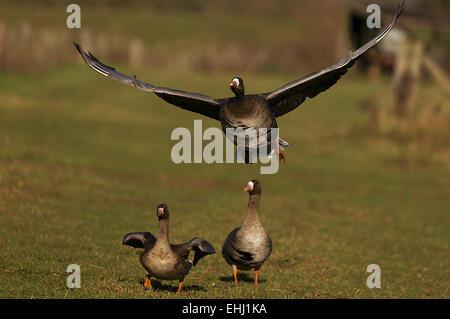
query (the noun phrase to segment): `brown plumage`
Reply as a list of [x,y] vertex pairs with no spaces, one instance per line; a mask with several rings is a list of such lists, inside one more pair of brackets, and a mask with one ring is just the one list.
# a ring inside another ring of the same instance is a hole
[[[177,294],[180,292],[184,278],[188,273],[193,265],[195,266],[200,259],[206,255],[215,253],[213,246],[205,240],[200,238],[195,238],[186,243],[175,245],[169,243],[169,212],[166,204],[160,204],[157,208],[157,214],[159,221],[159,236],[157,238],[148,232],[136,232],[125,235],[123,239],[123,244],[138,248],[143,248],[144,250],[140,255],[140,262],[148,274],[145,281],[145,287],[150,289],[151,285],[150,277],[154,277],[163,280],[179,280],[180,284]],[[191,250],[195,251],[193,263],[188,259]]]
[[228,264],[232,266],[236,286],[237,284],[237,269],[244,270],[249,270],[254,269],[255,273],[255,285],[258,285],[258,272],[260,268],[270,255],[272,250],[272,242],[270,237],[265,231],[258,217],[258,212],[261,194],[261,184],[257,181],[252,179],[248,184],[245,190],[249,192],[249,200],[247,214],[242,226],[233,230],[226,238],[222,250],[222,254]]

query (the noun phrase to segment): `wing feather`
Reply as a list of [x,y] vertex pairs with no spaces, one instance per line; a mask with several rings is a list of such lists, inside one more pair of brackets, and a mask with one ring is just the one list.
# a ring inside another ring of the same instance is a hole
[[398,6],[395,18],[380,34],[354,52],[349,52],[348,56],[331,66],[318,71],[298,80],[293,81],[268,94],[266,98],[270,106],[272,111],[276,117],[283,115],[295,109],[308,98],[312,98],[334,85],[355,63],[363,54],[373,47],[385,37],[393,27],[403,11],[405,4],[405,0]]
[[113,67],[106,65],[101,62],[91,53],[86,54],[78,43],[74,43],[74,45],[84,60],[92,69],[105,76],[126,84],[148,92],[152,92],[169,103],[184,109],[207,116],[214,119],[219,120],[219,116],[220,102],[217,100],[209,96],[197,93],[193,93],[162,87],[155,86],[137,79],[136,76],[130,77],[116,71]]
[[205,256],[211,254],[215,254],[215,250],[211,244],[207,241],[201,238],[194,238],[188,242],[184,244],[176,245],[172,245],[172,249],[181,251],[181,256],[182,254],[186,260],[191,250],[195,251],[194,256],[193,264],[195,267],[199,260]]
[[124,236],[122,243],[123,245],[127,245],[132,247],[137,248],[151,249],[155,243],[156,241],[156,237],[149,232],[132,232],[134,233],[129,233]]

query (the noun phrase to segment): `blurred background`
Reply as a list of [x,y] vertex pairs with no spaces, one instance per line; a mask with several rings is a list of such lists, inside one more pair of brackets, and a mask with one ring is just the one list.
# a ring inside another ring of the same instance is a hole
[[[447,0],[407,0],[406,9],[392,33],[361,59],[335,86],[279,120],[280,135],[293,145],[286,153],[288,161],[275,176],[260,176],[258,167],[239,165],[176,165],[170,161],[170,132],[177,127],[192,128],[199,116],[171,106],[156,97],[102,77],[86,66],[71,43],[76,41],[102,61],[121,72],[156,85],[221,97],[232,96],[227,83],[235,76],[243,77],[248,93],[269,92],[293,80],[333,64],[374,37],[380,30],[366,28],[367,6],[374,1],[350,0],[239,0],[217,1],[185,0],[107,1],[76,0],[81,8],[81,29],[69,29],[66,25],[68,1],[27,1],[15,2],[0,0],[0,225],[0,297],[150,297],[141,287],[143,274],[134,251],[120,245],[121,236],[131,231],[158,230],[152,211],[160,201],[166,201],[173,212],[173,241],[185,241],[196,235],[210,240],[219,252],[226,231],[238,226],[244,217],[247,197],[240,191],[250,178],[260,178],[264,191],[261,218],[276,246],[264,274],[266,282],[258,291],[252,287],[231,289],[230,272],[219,254],[206,260],[192,275],[185,297],[277,298],[378,297],[449,297],[449,289],[450,125],[450,6]],[[81,264],[86,289],[68,290],[65,286],[65,267],[71,262]],[[387,279],[379,291],[365,288],[365,266],[379,262]],[[398,2],[377,0],[382,10],[382,28],[394,17]],[[156,297],[174,297],[169,284],[157,286]],[[203,118],[204,124],[219,127],[217,122]]]
[[[74,53],[72,41],[77,41],[103,59],[125,64],[135,69],[170,69],[187,72],[242,74],[281,74],[294,77],[314,71],[338,61],[350,50],[360,47],[376,35],[379,30],[366,28],[367,6],[372,2],[351,0],[293,1],[287,0],[280,4],[275,1],[203,1],[197,0],[181,1],[129,1],[125,4],[120,1],[102,1],[82,0],[77,3],[82,6],[82,29],[68,29],[65,25],[65,20],[69,14],[60,14],[67,4],[49,0],[45,1],[26,1],[20,6],[2,0],[2,15],[0,21],[0,72],[32,73],[60,65],[82,61]],[[412,110],[418,82],[430,83],[449,93],[449,64],[450,48],[448,15],[450,11],[448,3],[444,0],[425,1],[419,0],[408,0],[406,11],[395,30],[390,33],[387,39],[362,58],[357,67],[361,73],[373,78],[386,74],[393,76],[395,98],[393,110],[396,117],[405,117]],[[397,1],[377,1],[383,12],[382,19],[386,24],[396,11]],[[372,105],[374,123],[384,116],[383,112]],[[429,124],[437,119],[423,119],[434,112],[429,111],[417,116]],[[438,112],[440,117],[445,117],[444,124],[448,124],[448,116]]]
[[[65,18],[70,14],[62,15],[60,10],[69,4],[50,0],[37,1],[24,1],[21,7],[2,0],[1,43],[1,70],[36,70],[74,60],[73,51],[69,40],[76,38],[85,45],[94,46],[99,54],[138,66],[172,66],[177,68],[212,71],[292,72],[293,65],[298,69],[316,69],[342,56],[351,47],[360,46],[377,33],[377,29],[368,29],[366,25],[368,1],[337,0],[301,1],[286,0],[281,3],[269,0],[225,1],[164,1],[156,0],[124,2],[111,0],[101,1],[81,0],[76,3],[83,7],[82,29],[76,32],[65,27]],[[429,57],[448,71],[449,42],[448,35],[448,24],[449,4],[444,0],[425,1],[421,0],[409,0],[399,28],[390,37],[390,41],[378,47],[384,54],[371,62],[372,66],[392,66],[395,47],[389,48],[389,42],[420,42]],[[389,17],[396,12],[397,1],[377,1],[383,10],[383,21],[388,22]]]

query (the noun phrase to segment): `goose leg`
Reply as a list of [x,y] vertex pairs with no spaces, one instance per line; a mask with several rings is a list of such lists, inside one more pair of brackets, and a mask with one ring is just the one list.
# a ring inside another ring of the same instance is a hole
[[280,149],[282,148],[278,148],[279,157],[279,161],[280,163],[282,159],[285,164],[286,162],[286,157],[282,150]]
[[144,287],[147,289],[151,289],[152,287],[150,279],[150,276],[148,275],[147,274],[145,278]]
[[235,286],[237,287],[238,286],[237,275],[237,268],[234,264],[232,267],[233,267],[233,274],[235,282]]
[[258,275],[259,269],[255,269],[254,272],[254,285],[257,286],[258,286]]
[[180,281],[179,287],[177,292],[176,293],[178,296],[181,290],[182,284],[183,286],[183,281]]
[[286,162],[286,157],[282,150],[281,149],[279,145],[279,140],[277,137],[276,142],[277,149],[278,151],[279,161],[280,163],[282,159],[285,164]]

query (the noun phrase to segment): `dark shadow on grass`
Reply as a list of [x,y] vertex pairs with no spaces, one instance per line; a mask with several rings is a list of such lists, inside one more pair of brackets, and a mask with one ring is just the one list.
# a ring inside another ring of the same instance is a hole
[[[151,279],[152,288],[150,289],[143,288],[147,290],[162,291],[169,291],[174,293],[174,295],[177,291],[179,282],[177,281],[172,281],[177,284],[175,285],[163,284],[160,280]],[[181,295],[182,294],[184,290],[185,292],[190,291],[207,291],[206,289],[201,286],[195,285],[187,285],[183,284],[181,291]],[[144,288],[144,280],[140,280],[139,282]]]
[[[248,273],[240,272],[238,272],[237,277],[238,283],[242,281],[245,282],[252,283],[253,285],[254,281],[254,278],[250,276],[249,275]],[[234,278],[232,274],[229,276],[223,276],[219,278],[222,281],[226,282],[230,282],[234,283]],[[258,282],[261,283],[267,281],[260,278],[258,278]]]

